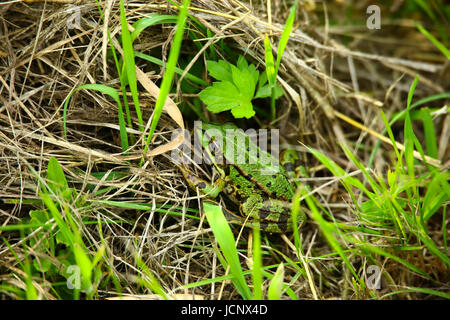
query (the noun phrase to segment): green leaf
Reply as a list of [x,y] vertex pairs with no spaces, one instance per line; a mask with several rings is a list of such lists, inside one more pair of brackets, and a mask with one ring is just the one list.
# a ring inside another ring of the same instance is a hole
[[[271,97],[272,95],[272,89],[269,84],[263,86],[258,89],[254,98],[262,98]],[[283,89],[277,84],[276,84],[274,88],[273,87],[275,101],[276,100],[281,97],[284,93]]]
[[256,93],[255,98],[263,98],[270,97],[272,93],[272,89],[271,89],[270,85],[264,85],[258,89]]
[[260,76],[259,72],[256,68],[255,65],[251,64],[247,69],[251,74],[253,78],[253,82],[254,82],[256,86],[256,82],[257,84]]
[[49,217],[46,211],[42,210],[30,210],[29,214],[31,219],[30,220],[31,223],[41,224],[45,224],[49,219]]
[[255,115],[255,111],[253,109],[253,105],[250,103],[252,102],[242,102],[239,108],[233,108],[231,112],[235,118],[244,118],[242,117],[250,118]]
[[235,118],[249,118],[255,115],[251,101],[255,96],[256,87],[260,88],[261,84],[268,80],[261,79],[260,73],[253,64],[249,64],[242,55],[240,56],[235,66],[223,60],[217,61],[208,60],[207,63],[209,75],[219,81],[213,83],[213,85],[203,90],[199,93],[199,97],[206,105],[208,110],[214,113],[231,110],[232,114]]
[[282,292],[283,286],[284,270],[284,266],[282,262],[278,267],[276,272],[269,286],[268,291],[268,296],[269,300],[280,300]]
[[261,238],[260,229],[256,227],[253,230],[253,260],[252,269],[253,291],[253,300],[262,300],[263,296],[263,274],[262,257]]
[[38,259],[33,259],[33,266],[39,271],[44,273],[49,271],[52,265],[52,261],[48,258],[42,258],[42,257]]
[[207,66],[209,75],[217,80],[222,81],[228,81],[232,82],[231,69],[231,64],[223,60],[215,61],[208,60],[207,62]]
[[242,70],[232,65],[232,74],[233,82],[240,92],[243,97],[241,97],[251,101],[254,95],[257,81],[255,82],[252,74],[250,70],[246,69]]
[[239,69],[243,70],[248,68],[248,63],[245,58],[241,55],[240,55],[237,62],[237,65]]
[[211,86],[201,91],[199,94],[200,99],[207,105],[207,109],[212,112],[216,113],[232,109],[239,106],[239,93],[238,89],[234,86],[232,82],[228,81],[223,81],[221,82],[216,82]]
[[266,84],[268,80],[267,78],[267,74],[266,72],[262,72],[260,76],[258,82],[258,89],[259,89]]
[[[247,117],[248,118],[252,117],[255,113],[251,100],[254,96],[250,93],[252,89],[250,88],[244,88],[244,94],[232,83],[228,81],[223,81],[221,82],[216,82],[211,86],[201,91],[199,94],[200,99],[206,104],[208,110],[214,113],[218,113],[224,111],[231,110],[233,115],[237,118]],[[235,79],[243,86],[247,85],[245,80]]]
[[64,173],[59,163],[56,158],[52,157],[51,157],[49,161],[47,172],[47,182],[52,191],[57,194],[62,192],[68,188],[68,184]]

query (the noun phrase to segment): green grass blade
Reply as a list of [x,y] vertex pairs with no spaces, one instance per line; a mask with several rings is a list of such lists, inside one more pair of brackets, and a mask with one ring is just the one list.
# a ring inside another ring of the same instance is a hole
[[397,146],[394,135],[391,128],[391,124],[388,122],[387,118],[384,113],[383,110],[380,109],[380,113],[384,122],[385,126],[385,131],[387,131],[389,137],[392,143],[395,153],[397,157],[397,162],[400,164],[402,162],[402,158]]
[[384,297],[395,295],[402,293],[419,293],[431,295],[447,299],[450,299],[450,294],[448,293],[435,290],[427,288],[411,287],[409,287],[409,289],[404,290],[400,290],[392,292],[391,292],[383,296]]
[[270,85],[270,86],[274,86],[276,82],[276,78],[275,65],[272,48],[269,37],[270,36],[266,35],[264,41],[265,52],[265,56],[266,72],[268,81]]
[[234,285],[243,298],[247,300],[251,300],[252,295],[244,277],[235,243],[235,239],[226,219],[220,207],[214,204],[208,202],[204,202],[204,209],[207,220],[213,231],[214,235],[225,258],[230,268],[230,271],[233,276],[232,281]]
[[[381,207],[379,203],[378,198],[374,196],[374,194],[367,189],[362,182],[355,178],[350,176],[346,173],[344,169],[343,169],[325,155],[318,151],[313,148],[309,148],[310,152],[324,165],[333,173],[333,175],[340,179],[340,181],[349,193],[352,198],[355,199],[355,197],[350,187],[353,186],[362,191],[379,207]],[[358,202],[354,200],[355,204]]]
[[[322,232],[332,249],[337,252],[356,280],[362,285],[364,284],[358,275],[350,262],[347,257],[339,242],[335,236],[339,230],[331,223],[325,220],[320,213],[318,208],[316,204],[323,210],[324,210],[313,196],[306,196],[305,199],[306,202],[311,211],[313,220],[317,222]],[[307,189],[302,190],[303,195],[307,195]]]
[[169,300],[169,298],[159,282],[153,273],[148,267],[145,263],[140,257],[136,256],[136,262],[138,266],[146,277],[145,279],[141,277],[138,280],[139,283],[144,286],[150,290],[154,293],[159,295],[165,300]]
[[40,193],[40,196],[42,200],[54,219],[60,231],[63,235],[64,239],[71,248],[73,248],[74,242],[75,241],[74,237],[75,237],[72,231],[61,215],[60,211],[55,204],[48,193]]
[[[139,52],[135,51],[135,56],[143,59],[158,65],[162,67],[163,65],[164,67],[164,63],[162,60],[152,56]],[[185,76],[186,79],[203,86],[207,86],[208,84],[207,82],[200,78],[188,72]],[[184,71],[183,69],[176,67],[175,68],[175,73],[182,75]]]
[[70,93],[67,98],[64,105],[63,110],[63,122],[64,136],[67,141],[67,111],[68,105],[70,98],[76,91],[84,89],[94,90],[108,95],[114,99],[118,106],[118,114],[120,131],[120,135],[122,147],[122,151],[126,151],[129,147],[127,134],[126,129],[126,125],[123,110],[119,95],[116,90],[108,86],[99,84],[86,84],[77,88]]
[[442,52],[447,59],[450,59],[450,51],[437,39],[423,27],[420,24],[416,23],[415,24],[416,26],[420,32]]
[[252,273],[253,287],[253,300],[263,300],[262,284],[263,280],[262,271],[262,257],[261,240],[261,236],[259,228],[253,228],[253,264],[252,269],[253,269]]
[[[214,44],[211,44],[209,47],[210,57],[209,55],[209,60],[217,61],[218,59],[218,57]],[[208,38],[212,38],[214,35],[210,29],[206,29],[207,35]]]
[[441,173],[437,172],[427,187],[426,193],[422,199],[422,207],[424,211],[423,218],[425,222],[432,217],[442,206],[447,201],[450,199],[450,188],[447,182],[450,178],[450,172]]
[[380,248],[366,243],[359,243],[358,246],[362,249],[391,259],[403,265],[413,271],[429,279],[431,278],[429,274],[415,266],[406,260],[403,259]]
[[[447,234],[446,212],[447,206],[444,206],[442,212],[443,210],[442,219],[442,229],[444,248],[444,252],[448,252]],[[450,198],[450,195],[448,195],[448,198]]]
[[[424,98],[417,101],[413,104],[410,107],[410,111],[411,110],[425,104],[429,103],[433,101],[444,99],[449,99],[450,97],[450,92],[445,92],[447,93],[443,93]],[[369,159],[368,166],[369,168],[372,167],[376,154],[381,145],[381,141],[377,141],[377,142],[371,154]],[[389,125],[391,126],[405,116],[407,110],[403,110],[402,112],[398,113],[389,121]],[[382,132],[383,136],[385,134],[387,129],[384,129]],[[394,145],[394,150],[396,147],[394,143]],[[386,128],[388,127],[387,125]]]
[[284,267],[283,263],[280,263],[279,267],[278,267],[276,272],[271,281],[268,290],[268,296],[269,300],[280,300],[282,295],[283,286],[284,272]]
[[88,255],[85,250],[84,245],[80,236],[78,235],[76,240],[72,248],[76,263],[79,268],[84,289],[87,289],[88,294],[92,294],[92,288],[93,288],[91,283],[93,267],[92,263]]
[[177,17],[172,15],[166,15],[154,14],[149,17],[146,17],[141,19],[137,21],[132,25],[134,29],[132,33],[131,34],[131,41],[134,42],[141,32],[145,30],[148,27],[160,24],[172,23],[176,23],[177,21]]
[[[6,245],[16,260],[19,267],[24,271],[25,281],[26,286],[25,287],[25,296],[27,300],[37,300],[38,295],[37,291],[32,282],[31,264],[29,260],[28,249],[27,251],[26,240],[23,244],[24,258],[18,256],[18,255],[8,241],[4,238],[1,238]],[[22,292],[19,289],[16,293],[21,296]],[[21,230],[21,238],[24,239],[24,234]],[[23,276],[23,274],[18,274],[18,276]],[[1,284],[0,287],[1,289]]]
[[120,17],[121,21],[122,41],[123,50],[124,58],[124,66],[127,76],[128,80],[128,84],[131,92],[139,124],[141,125],[140,130],[143,130],[143,123],[142,114],[140,108],[137,86],[137,81],[135,65],[134,57],[134,53],[131,36],[128,27],[124,6],[124,1],[122,0],[120,2]]
[[450,266],[450,257],[443,253],[441,251],[431,237],[429,236],[424,224],[423,225],[421,220],[420,222],[420,216],[415,219],[419,220],[417,223],[418,229],[415,233],[420,240],[424,243],[431,253],[433,254],[441,260],[448,266]]
[[281,59],[289,39],[293,26],[297,10],[298,1],[296,0],[295,4],[293,6],[290,10],[290,12],[283,31],[278,47],[276,62],[275,69],[275,73],[277,76],[281,60]]
[[382,192],[381,187],[376,181],[362,164],[356,157],[353,153],[353,152],[349,150],[347,146],[341,143],[341,147],[344,151],[348,159],[350,159],[356,166],[364,175],[368,181],[374,192],[379,196],[381,192]]
[[26,299],[29,300],[36,300],[38,299],[38,295],[37,290],[34,286],[33,283],[33,275],[31,270],[32,266],[29,260],[29,256],[28,251],[25,246],[25,243],[24,245],[25,261],[24,265],[25,279],[26,288],[25,289],[26,295]]
[[410,88],[408,95],[407,108],[407,112],[405,118],[404,128],[405,150],[405,160],[407,167],[407,171],[411,181],[415,181],[414,162],[414,146],[415,136],[413,131],[412,124],[409,113],[412,100],[415,89],[418,82],[418,77],[416,76]]
[[424,129],[426,149],[428,156],[438,159],[437,137],[436,137],[433,120],[432,119],[430,110],[428,108],[424,108],[421,110]]
[[149,131],[144,150],[144,155],[146,154],[161,114],[167,97],[170,91],[180,50],[186,22],[188,8],[190,4],[190,0],[184,0],[183,5],[180,9],[177,21],[177,29],[172,44],[164,76],[161,85],[159,94],[155,106]]

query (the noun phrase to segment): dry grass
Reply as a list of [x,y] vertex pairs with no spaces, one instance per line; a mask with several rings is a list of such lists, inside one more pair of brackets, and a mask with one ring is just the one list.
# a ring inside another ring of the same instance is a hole
[[[131,295],[146,293],[137,283],[138,270],[134,256],[138,253],[168,294],[196,294],[208,299],[239,299],[231,284],[217,283],[187,290],[181,286],[226,274],[218,261],[207,222],[172,216],[171,212],[186,213],[187,208],[198,208],[199,200],[187,187],[180,173],[165,154],[148,159],[141,169],[138,160],[127,161],[121,153],[116,105],[112,100],[93,91],[77,91],[70,103],[68,118],[68,141],[63,139],[62,106],[70,91],[84,83],[100,83],[119,88],[118,77],[107,55],[108,40],[95,1],[51,1],[8,1],[0,5],[0,190],[0,225],[5,226],[22,222],[39,199],[37,180],[31,169],[44,177],[48,161],[53,155],[59,160],[67,177],[80,195],[87,197],[87,207],[73,209],[75,216],[84,221],[103,221],[102,238],[96,225],[82,225],[82,232],[93,253],[105,243],[108,268],[122,281],[122,294]],[[320,21],[326,9],[330,15],[340,10],[338,1],[327,1],[328,8],[322,3],[303,1],[280,70],[279,79],[287,93],[278,106],[278,119],[272,126],[280,128],[283,142],[304,151],[299,143],[319,149],[351,174],[357,174],[357,169],[345,156],[337,142],[344,142],[366,163],[377,140],[369,131],[381,132],[384,128],[378,109],[383,108],[388,115],[405,108],[407,93],[413,76],[420,73],[420,81],[415,94],[418,98],[449,91],[450,65],[408,20],[385,22],[382,32],[372,32],[361,26],[323,26]],[[270,33],[275,37],[281,33],[289,9],[283,1],[273,1],[270,20],[265,1],[252,1],[252,5],[236,0],[215,1],[193,0],[190,13],[216,34],[214,39],[198,41],[203,47],[222,39],[238,54],[245,54],[261,67],[264,63],[263,34]],[[358,224],[349,195],[334,177],[305,152],[303,156],[310,170],[311,178],[303,180],[315,190],[315,195],[338,221],[350,225]],[[351,277],[335,255],[309,260],[319,298],[357,298],[351,286]],[[173,34],[171,24],[152,28],[141,35],[134,49],[147,53],[161,50],[163,61],[167,56]],[[405,286],[426,286],[430,283],[387,259],[382,263],[393,280],[379,292],[379,296]],[[308,223],[301,233],[305,256],[316,257],[332,252],[314,223]],[[127,10],[129,24],[150,13],[171,14],[178,13],[165,2],[130,0]],[[0,246],[0,282],[24,288],[24,283],[12,274],[18,270],[18,262],[5,244]],[[287,243],[275,235],[268,235],[264,265],[282,262],[282,254],[296,259]],[[445,115],[437,119],[438,153],[443,165],[449,160],[448,136],[449,118]],[[408,257],[444,284],[448,268],[435,262],[431,255]],[[102,1],[111,34],[117,37],[120,32],[119,1]],[[168,141],[177,125],[164,113],[158,126],[152,148]],[[307,280],[292,278],[296,271],[287,265],[285,282],[293,281],[291,288],[300,298],[313,299]],[[387,143],[378,151],[373,172],[385,172],[393,156],[392,148]],[[150,204],[155,210],[128,210],[102,204],[99,200],[131,201]],[[81,9],[81,29],[66,29],[67,4],[77,4]],[[24,257],[23,240],[19,233],[0,231],[20,257]],[[204,64],[203,58],[187,37],[181,54]],[[144,122],[151,117],[154,98],[142,93],[141,100]],[[138,59],[137,64],[157,84],[163,72]],[[43,279],[36,280],[41,298],[56,299]],[[96,179],[90,172],[125,173],[109,181]],[[118,295],[111,284],[98,292],[100,298]],[[177,86],[177,94],[170,95],[177,102],[188,98]],[[265,119],[257,118],[250,126],[271,126]],[[369,262],[363,258],[355,255],[352,263],[359,266]],[[363,11],[370,1],[358,1],[354,9]],[[133,155],[143,151],[140,139],[133,148]],[[365,131],[348,123],[348,117],[363,126]],[[431,233],[439,234],[441,227],[437,220]],[[241,239],[244,250],[248,233],[244,232]],[[114,187],[98,195],[94,193],[110,186]],[[205,112],[209,120],[221,119]],[[403,294],[403,298],[417,298],[417,295]],[[192,117],[186,116],[185,120],[188,128]],[[166,212],[155,211],[164,204]],[[358,298],[370,297],[365,291]],[[405,252],[404,256],[418,254]]]

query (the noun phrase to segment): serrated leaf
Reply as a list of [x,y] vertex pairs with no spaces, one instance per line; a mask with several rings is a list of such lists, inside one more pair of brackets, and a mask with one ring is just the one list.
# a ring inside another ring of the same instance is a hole
[[[271,86],[268,84],[259,88],[256,93],[255,98],[262,98],[271,97],[272,95],[272,93]],[[284,93],[283,89],[277,84],[276,84],[274,88],[274,96],[275,100],[276,100],[281,97]]]
[[42,258],[42,256],[39,260],[35,259],[33,259],[33,265],[36,269],[37,270],[44,273],[49,271],[52,265],[52,261],[48,258]]
[[216,113],[232,109],[239,106],[239,92],[237,88],[229,81],[223,81],[221,82],[216,82],[211,86],[201,91],[199,94],[200,99],[207,105],[207,109],[212,112]]
[[271,89],[270,85],[264,85],[258,89],[256,93],[255,98],[263,98],[270,97],[271,95]]
[[[250,118],[255,114],[251,100],[253,99],[257,81],[255,79],[259,74],[256,69],[240,69],[234,65],[230,65],[232,82],[228,81],[222,81],[213,83],[213,85],[205,89],[199,93],[199,97],[207,106],[208,110],[214,113],[218,113],[224,111],[231,110],[234,117],[239,118]],[[218,71],[216,64],[213,68],[217,68],[214,72]],[[223,78],[221,75],[218,76]]]
[[237,87],[242,97],[251,101],[253,99],[256,86],[256,81],[254,81],[251,72],[247,69],[240,70],[240,69],[232,65],[232,76],[234,85]]
[[71,242],[66,235],[62,232],[57,232],[55,238],[57,243],[59,244],[63,244],[67,246],[70,246],[71,244]]
[[231,110],[233,115],[237,118],[245,117],[250,119],[255,113],[251,101],[254,97],[255,91],[260,77],[260,73],[253,64],[249,64],[243,56],[240,56],[235,66],[223,60],[217,61],[207,61],[209,75],[218,80],[211,86],[205,89],[199,93],[199,98],[207,105],[207,109],[215,114],[223,111]]
[[255,111],[253,110],[253,106],[250,101],[245,103],[242,103],[239,108],[233,108],[231,111],[234,117],[237,118],[241,118],[246,117],[247,119],[250,118],[255,115]]
[[284,91],[277,83],[274,88],[274,96],[275,100],[276,100],[282,96],[284,95]]
[[223,60],[215,61],[207,60],[207,66],[209,75],[215,79],[221,81],[228,81],[232,82],[231,69],[231,64]]
[[237,62],[237,67],[241,70],[247,69],[248,67],[248,63],[245,58],[241,55],[240,55]]
[[34,223],[40,223],[45,224],[49,219],[49,217],[46,211],[40,210],[30,210],[29,214],[31,219],[31,222]]

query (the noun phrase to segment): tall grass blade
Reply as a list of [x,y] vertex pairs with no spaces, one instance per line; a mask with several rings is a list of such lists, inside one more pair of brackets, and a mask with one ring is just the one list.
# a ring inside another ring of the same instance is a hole
[[415,24],[419,31],[442,52],[444,56],[448,59],[450,59],[450,51],[437,39],[422,26],[420,24],[416,23]]
[[262,271],[262,258],[261,239],[260,228],[253,228],[253,264],[252,268],[253,292],[253,300],[262,300],[263,296],[262,287],[263,278]]
[[145,263],[140,257],[136,256],[136,262],[138,266],[146,277],[145,279],[141,277],[138,281],[140,284],[144,286],[150,290],[154,293],[159,295],[165,300],[169,300],[168,296],[155,276]]
[[[424,98],[417,101],[413,104],[410,106],[410,110],[414,109],[422,105],[429,103],[433,101],[444,99],[449,99],[450,97],[450,92],[445,92],[447,93],[443,93]],[[370,156],[369,161],[367,166],[370,168],[373,164],[376,154],[381,145],[381,141],[377,141],[377,142]],[[389,125],[391,126],[398,121],[404,117],[407,111],[408,110],[403,110],[397,114],[389,121]],[[385,134],[388,126],[386,126],[386,127],[382,132],[383,136]],[[395,144],[394,143],[394,148],[396,148]]]
[[188,8],[190,4],[190,0],[184,0],[183,5],[180,9],[177,21],[177,29],[172,44],[164,76],[161,85],[160,92],[156,101],[151,123],[143,154],[145,155],[152,139],[155,130],[164,106],[167,97],[170,91],[181,46],[187,17]]
[[221,208],[218,206],[209,202],[204,202],[204,209],[207,220],[213,231],[214,235],[225,258],[230,268],[230,271],[233,276],[232,281],[234,285],[243,298],[247,300],[251,300],[252,295],[244,277],[243,270],[242,270],[237,251],[233,234],[223,213]]
[[275,64],[273,55],[272,46],[268,35],[266,35],[264,40],[265,56],[265,65],[268,82],[269,82],[270,86],[275,86],[276,83],[276,79]]
[[280,263],[279,267],[278,267],[276,272],[271,281],[268,290],[268,296],[269,300],[280,300],[282,295],[283,286],[284,272],[284,267],[283,263]]
[[405,154],[404,154],[407,167],[407,171],[410,178],[413,182],[415,180],[414,163],[414,141],[415,136],[413,131],[412,124],[409,113],[412,99],[418,81],[418,77],[416,77],[413,82],[410,88],[408,95],[407,108],[407,112],[405,116],[404,130],[405,148]]
[[421,111],[424,129],[425,139],[425,143],[426,147],[427,155],[436,159],[438,159],[437,137],[435,132],[433,120],[432,119],[430,110],[427,108],[423,108]]
[[275,74],[278,74],[279,67],[281,62],[281,59],[289,39],[293,26],[297,10],[298,0],[296,0],[295,4],[293,6],[290,10],[290,12],[283,31],[278,47],[276,62],[275,69]]
[[122,41],[123,50],[124,58],[124,66],[128,80],[128,84],[131,92],[134,105],[139,123],[141,127],[138,129],[143,130],[143,123],[142,114],[140,108],[138,92],[137,85],[137,79],[136,74],[134,57],[134,53],[131,36],[128,27],[123,0],[120,0],[120,17],[121,21]]

